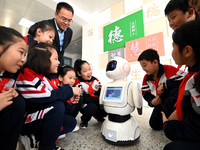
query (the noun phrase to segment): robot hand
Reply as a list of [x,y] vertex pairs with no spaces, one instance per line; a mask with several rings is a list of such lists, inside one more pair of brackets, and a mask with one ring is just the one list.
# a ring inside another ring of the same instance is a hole
[[143,103],[141,89],[139,84],[135,82],[132,82],[131,86],[130,90],[131,89],[133,100],[133,104],[134,102],[135,107],[137,107],[138,114],[141,115],[142,113],[142,109]]

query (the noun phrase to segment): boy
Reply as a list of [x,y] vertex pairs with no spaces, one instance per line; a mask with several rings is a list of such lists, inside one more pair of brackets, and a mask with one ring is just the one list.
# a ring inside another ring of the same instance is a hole
[[195,20],[195,19],[199,18],[199,16],[197,12],[186,3],[182,0],[170,0],[168,4],[166,6],[164,12],[165,10],[165,14],[169,22],[169,26],[174,30],[180,26],[181,25],[189,21]]
[[[138,60],[143,70],[147,73],[144,77],[142,87],[142,92],[143,98],[147,101],[149,106],[154,108],[150,118],[149,123],[152,129],[157,130],[161,130],[163,125],[161,111],[165,111],[166,116],[169,117],[173,110],[174,112],[173,107],[177,99],[178,93],[178,89],[181,82],[184,77],[185,73],[182,71],[172,66],[168,65],[164,65],[160,64],[159,56],[156,50],[150,49],[146,49],[148,50],[143,51],[139,57]],[[166,100],[168,102],[165,104]]]
[[200,13],[200,0],[183,0],[187,3],[192,7],[199,13]]

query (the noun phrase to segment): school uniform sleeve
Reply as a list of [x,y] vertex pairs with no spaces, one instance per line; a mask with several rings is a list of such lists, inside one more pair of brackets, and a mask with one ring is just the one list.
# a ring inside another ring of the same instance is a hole
[[164,72],[167,79],[166,82],[162,83],[164,84],[164,88],[167,89],[169,89],[178,88],[186,74],[185,72],[181,70],[176,70],[178,69],[174,67],[169,65],[164,65]]
[[147,75],[147,73],[144,77],[142,85],[142,94],[143,98],[147,101],[149,106],[152,107],[154,106],[151,104],[151,102],[155,97],[152,93],[151,95],[151,90],[149,86],[146,81]]
[[71,87],[68,84],[54,90],[48,82],[47,80],[42,81],[41,79],[32,72],[30,71],[25,71],[24,73],[20,73],[16,83],[17,89],[24,98],[28,101],[33,103],[37,103],[39,104],[51,102],[57,100],[65,101],[69,99],[73,96],[73,92]]
[[187,140],[200,141],[200,115],[198,114],[194,111],[192,111],[189,116],[185,119],[181,121],[174,120],[166,121],[163,125],[163,129],[167,138],[169,138],[171,140]]

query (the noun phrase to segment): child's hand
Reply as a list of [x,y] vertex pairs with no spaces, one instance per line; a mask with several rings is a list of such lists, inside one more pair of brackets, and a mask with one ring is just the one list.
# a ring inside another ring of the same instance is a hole
[[163,123],[167,121],[169,120],[167,119],[165,113],[162,111],[161,111]]
[[164,84],[162,83],[157,89],[158,95],[162,96],[161,95],[163,94],[164,90]]
[[162,101],[160,97],[158,96],[154,98],[151,102],[152,105],[156,106],[160,104],[161,104]]
[[11,87],[7,87],[6,90],[2,90],[2,93],[6,91],[10,91],[13,95],[13,98],[17,97],[19,95],[17,91],[13,88]]
[[80,96],[82,91],[79,87],[72,87],[73,91],[73,94],[77,96]]
[[6,107],[12,104],[14,102],[12,100],[13,98],[18,96],[18,94],[14,88],[8,88],[8,90],[7,91],[3,90],[1,94],[0,92],[0,111],[4,109]]
[[179,120],[178,116],[177,115],[176,110],[169,116],[168,120]]
[[80,96],[73,95],[75,96],[71,97],[73,98],[73,102],[71,103],[75,104],[79,103]]

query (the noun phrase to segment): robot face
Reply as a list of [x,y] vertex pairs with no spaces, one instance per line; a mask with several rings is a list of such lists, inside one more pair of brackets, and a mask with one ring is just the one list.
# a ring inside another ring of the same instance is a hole
[[115,70],[117,65],[117,61],[115,60],[110,61],[107,65],[106,70],[107,73],[107,71],[111,71]]
[[120,57],[115,57],[114,59],[108,62],[106,69],[106,74],[108,78],[113,79],[122,79],[128,76],[130,72],[131,68],[130,65],[127,60],[124,59]]

